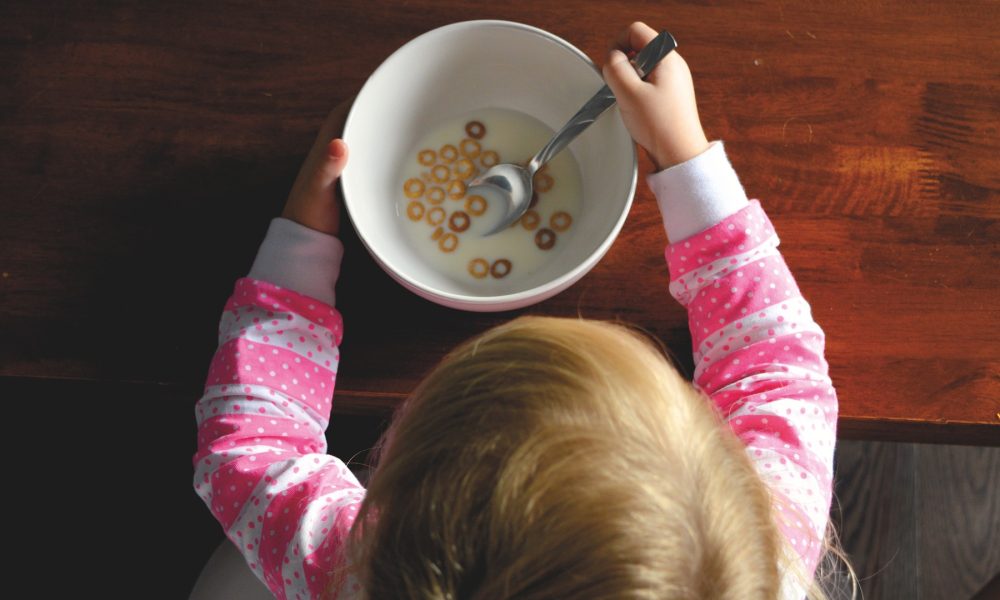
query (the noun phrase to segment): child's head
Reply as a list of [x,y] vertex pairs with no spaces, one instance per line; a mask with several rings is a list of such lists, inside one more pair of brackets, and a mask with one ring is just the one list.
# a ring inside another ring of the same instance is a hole
[[692,388],[646,339],[620,326],[583,319],[521,318],[490,331],[458,348],[422,382],[389,429],[351,540],[352,561],[370,598],[452,598],[774,598],[778,595],[780,539],[772,518],[768,494],[736,437],[722,423],[709,401]]

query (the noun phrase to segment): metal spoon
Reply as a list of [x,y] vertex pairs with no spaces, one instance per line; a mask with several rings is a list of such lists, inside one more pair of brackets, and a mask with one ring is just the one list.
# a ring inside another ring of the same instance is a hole
[[[506,228],[522,216],[529,206],[532,195],[532,183],[535,173],[589,126],[603,113],[617,101],[606,84],[589,100],[579,110],[525,166],[507,163],[497,164],[470,183],[470,188],[489,187],[498,191],[508,207],[504,218],[485,235],[489,236]],[[662,59],[678,45],[668,30],[664,30],[639,52],[632,62],[639,76],[644,79]]]

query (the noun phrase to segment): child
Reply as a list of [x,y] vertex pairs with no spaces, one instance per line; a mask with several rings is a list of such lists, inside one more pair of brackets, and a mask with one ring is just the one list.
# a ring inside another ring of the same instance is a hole
[[583,320],[523,317],[489,331],[456,349],[420,384],[388,430],[367,492],[342,462],[324,452],[342,330],[341,316],[332,306],[342,247],[337,237],[340,213],[333,186],[348,161],[346,144],[334,138],[343,122],[343,111],[332,112],[294,185],[282,218],[273,221],[248,277],[238,281],[221,320],[220,341],[197,412],[199,427],[194,486],[256,574],[278,598],[782,598],[825,597],[813,576],[820,558],[832,545],[827,536],[837,404],[823,355],[824,338],[777,250],[778,239],[760,205],[747,198],[718,141],[709,145],[700,125],[689,69],[674,51],[642,82],[623,54],[642,48],[657,32],[636,22],[619,37],[602,72],[618,99],[624,123],[658,168],[647,180],[659,203],[668,237],[669,290],[688,310],[697,368],[692,388],[648,341],[620,326]]

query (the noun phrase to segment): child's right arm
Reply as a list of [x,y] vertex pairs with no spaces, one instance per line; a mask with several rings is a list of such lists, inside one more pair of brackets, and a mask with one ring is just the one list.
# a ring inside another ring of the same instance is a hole
[[[792,550],[802,559],[806,577],[812,574],[820,556],[830,506],[837,411],[837,401],[823,353],[824,336],[779,252],[777,235],[758,202],[749,202],[719,142],[707,144],[698,119],[690,70],[674,51],[650,75],[647,83],[639,79],[620,53],[613,52],[603,73],[619,102],[626,125],[660,170],[647,178],[661,209],[670,244],[665,252],[671,275],[670,292],[687,308],[696,364],[695,385],[709,395],[737,436],[746,444],[748,454],[771,493],[779,527]],[[638,50],[656,35],[655,31],[637,22],[617,42],[622,50]],[[801,597],[801,590],[785,589],[786,595]]]
[[211,364],[203,396],[196,406],[198,431],[194,486],[255,574],[277,598],[326,598],[332,580],[350,594],[356,583],[350,577],[331,579],[346,571],[343,548],[366,491],[342,461],[326,453],[325,430],[329,424],[343,322],[335,306],[334,288],[344,247],[335,236],[339,226],[339,201],[333,187],[348,159],[344,142],[330,139],[341,130],[347,104],[332,110],[304,164],[285,205],[282,218],[273,220],[248,277],[238,280],[233,294],[226,305],[219,328],[219,345]]

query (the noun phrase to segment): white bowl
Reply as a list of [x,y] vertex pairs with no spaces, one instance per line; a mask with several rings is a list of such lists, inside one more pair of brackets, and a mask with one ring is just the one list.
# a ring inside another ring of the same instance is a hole
[[551,297],[579,280],[604,256],[621,229],[633,200],[637,175],[636,150],[615,106],[601,117],[562,152],[571,151],[579,167],[583,193],[581,209],[567,244],[536,272],[480,295],[436,270],[417,255],[409,245],[395,210],[400,173],[418,140],[438,123],[483,108],[513,109],[534,117],[556,131],[604,84],[600,71],[584,53],[559,37],[535,27],[506,21],[482,20],[455,23],[424,33],[397,50],[370,76],[354,102],[346,123],[344,137],[350,151],[349,163],[342,177],[343,200],[358,235],[378,264],[405,287],[424,298],[449,307],[473,311],[501,311],[523,307]]

